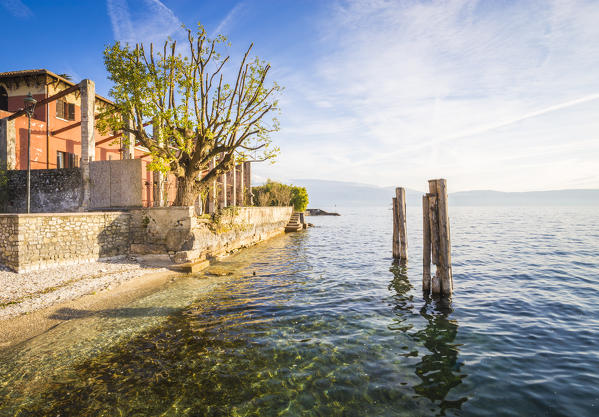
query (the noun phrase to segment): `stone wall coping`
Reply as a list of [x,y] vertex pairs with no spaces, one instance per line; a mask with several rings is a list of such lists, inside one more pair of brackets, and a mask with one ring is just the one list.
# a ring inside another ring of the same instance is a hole
[[137,210],[156,211],[179,210],[187,210],[192,209],[195,207],[193,206],[170,206],[166,207],[139,207],[131,210]]
[[103,216],[109,214],[127,214],[127,211],[105,211],[99,212],[93,211],[95,212],[74,212],[52,213],[0,213],[0,218],[24,218],[47,217],[64,217],[87,216]]
[[[108,214],[125,214],[131,211],[140,210],[160,211],[177,210],[189,210],[193,208],[193,206],[171,206],[167,207],[131,208],[131,210],[121,211],[116,211],[112,210],[106,211],[71,212],[51,213],[0,213],[0,218],[23,217],[23,218],[32,217],[42,217],[65,216],[65,217],[72,216],[88,216],[92,215],[102,216]],[[233,208],[246,210],[281,209],[287,209],[292,206],[269,206],[265,207],[259,206],[237,206]]]
[[283,210],[291,208],[294,208],[291,206],[228,206],[227,209],[251,210],[273,210],[271,209]]

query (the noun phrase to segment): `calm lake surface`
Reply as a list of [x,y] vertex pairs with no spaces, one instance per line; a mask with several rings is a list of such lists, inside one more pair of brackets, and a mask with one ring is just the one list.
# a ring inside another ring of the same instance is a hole
[[201,274],[180,278],[129,305],[96,313],[82,311],[79,318],[66,321],[50,331],[0,355],[0,415],[169,416],[405,416],[599,416],[599,210],[595,208],[450,208],[455,295],[450,301],[424,299],[421,290],[421,216],[419,207],[408,207],[409,261],[405,268],[391,263],[391,211],[385,208],[337,208],[342,217],[311,217],[315,229],[279,237],[226,259],[208,270],[223,276]]

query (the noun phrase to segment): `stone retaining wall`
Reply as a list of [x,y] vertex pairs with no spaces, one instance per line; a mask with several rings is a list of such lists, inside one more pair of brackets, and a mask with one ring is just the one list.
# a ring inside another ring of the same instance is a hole
[[0,263],[18,272],[42,269],[50,266],[80,263],[132,253],[143,254],[154,253],[169,254],[176,263],[195,262],[257,243],[283,232],[292,212],[292,207],[234,207],[225,209],[212,219],[198,218],[193,207],[169,207],[161,208],[133,209],[127,212],[96,212],[40,214],[0,214]]
[[285,227],[288,222],[293,211],[292,207],[232,207],[224,210],[213,220],[195,218],[192,223],[190,233],[186,235],[180,234],[166,241],[172,246],[167,249],[176,251],[171,257],[177,263],[196,262],[208,258],[216,257],[235,250],[252,245],[284,232]]
[[149,208],[130,211],[132,216],[131,225],[132,244],[131,249],[133,253],[168,253],[176,263],[194,262],[257,243],[283,231],[292,213],[292,207],[230,207],[222,210],[210,219],[195,216],[193,207],[171,207],[169,208]]
[[18,217],[15,215],[0,215],[0,265],[5,265],[11,267],[14,265],[18,265],[18,248],[17,244],[18,230]]
[[[0,262],[18,272],[36,270],[56,265],[74,264],[127,254],[129,250],[129,236],[130,214],[121,212],[103,212],[101,213],[72,213],[0,215]],[[11,229],[7,233],[4,229],[5,225]]]
[[192,224],[196,219],[194,207],[152,207],[154,208],[133,209],[129,211],[131,215],[131,250],[135,253],[166,253],[169,251],[173,252],[172,244],[167,244],[167,240],[172,240],[174,235],[184,234],[185,235],[191,230]]

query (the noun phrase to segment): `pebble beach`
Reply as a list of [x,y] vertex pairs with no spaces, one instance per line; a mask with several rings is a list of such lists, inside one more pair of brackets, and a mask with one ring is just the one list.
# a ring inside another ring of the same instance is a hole
[[169,271],[164,265],[132,257],[125,257],[81,264],[57,267],[40,271],[33,271],[19,274],[0,266],[0,320],[7,319],[49,307],[67,301],[76,299],[84,295],[104,291],[146,274]]

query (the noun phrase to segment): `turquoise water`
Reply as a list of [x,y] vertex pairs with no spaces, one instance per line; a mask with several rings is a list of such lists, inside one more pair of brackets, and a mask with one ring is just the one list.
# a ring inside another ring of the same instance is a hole
[[234,255],[208,270],[221,276],[203,274],[177,279],[154,293],[125,306],[96,313],[87,312],[18,347],[1,353],[0,362],[0,415],[69,415],[308,416],[420,416],[429,415],[522,416],[599,416],[599,211],[593,208],[450,208],[455,292],[452,300],[430,300],[421,293],[421,219],[419,209],[408,207],[409,261],[405,266],[393,265],[390,258],[391,218],[388,208],[338,209],[344,216],[310,218],[316,227],[304,232],[286,235]]

